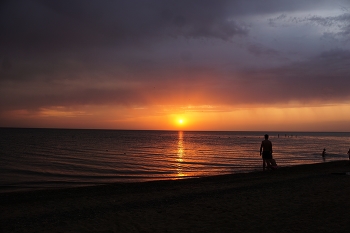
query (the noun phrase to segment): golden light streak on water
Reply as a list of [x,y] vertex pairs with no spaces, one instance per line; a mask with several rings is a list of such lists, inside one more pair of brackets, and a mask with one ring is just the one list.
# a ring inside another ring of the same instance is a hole
[[184,151],[183,140],[183,131],[179,131],[178,139],[177,150],[177,160],[176,158],[177,164],[177,171],[178,177],[182,177],[186,176],[183,172],[182,164],[184,155],[185,155]]

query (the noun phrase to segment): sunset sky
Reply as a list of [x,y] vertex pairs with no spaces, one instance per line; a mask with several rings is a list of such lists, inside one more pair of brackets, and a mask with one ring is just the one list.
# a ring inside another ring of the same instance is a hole
[[98,128],[106,129],[206,130],[317,131],[350,131],[350,0],[194,0],[135,0],[115,1],[73,0],[69,1],[21,0],[4,0],[0,5],[0,127]]

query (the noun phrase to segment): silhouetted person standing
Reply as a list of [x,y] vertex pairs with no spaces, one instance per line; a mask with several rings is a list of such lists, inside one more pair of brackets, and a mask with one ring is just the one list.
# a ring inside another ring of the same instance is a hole
[[262,156],[263,162],[263,170],[265,170],[266,165],[266,161],[270,160],[272,159],[272,155],[273,151],[272,148],[272,144],[270,140],[268,140],[269,136],[268,134],[265,134],[265,140],[262,141],[260,149],[260,156]]

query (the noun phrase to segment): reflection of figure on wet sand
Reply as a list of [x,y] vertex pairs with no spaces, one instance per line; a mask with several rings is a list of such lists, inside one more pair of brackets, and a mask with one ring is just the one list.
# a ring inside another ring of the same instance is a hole
[[326,149],[324,147],[322,154],[323,161],[325,162]]

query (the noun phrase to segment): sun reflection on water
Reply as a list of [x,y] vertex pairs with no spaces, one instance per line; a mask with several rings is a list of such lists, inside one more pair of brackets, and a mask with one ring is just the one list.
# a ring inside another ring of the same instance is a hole
[[177,150],[177,157],[176,161],[177,163],[177,173],[178,177],[183,177],[186,175],[183,172],[183,166],[182,168],[183,158],[185,154],[184,152],[183,139],[183,131],[179,131],[178,143]]

